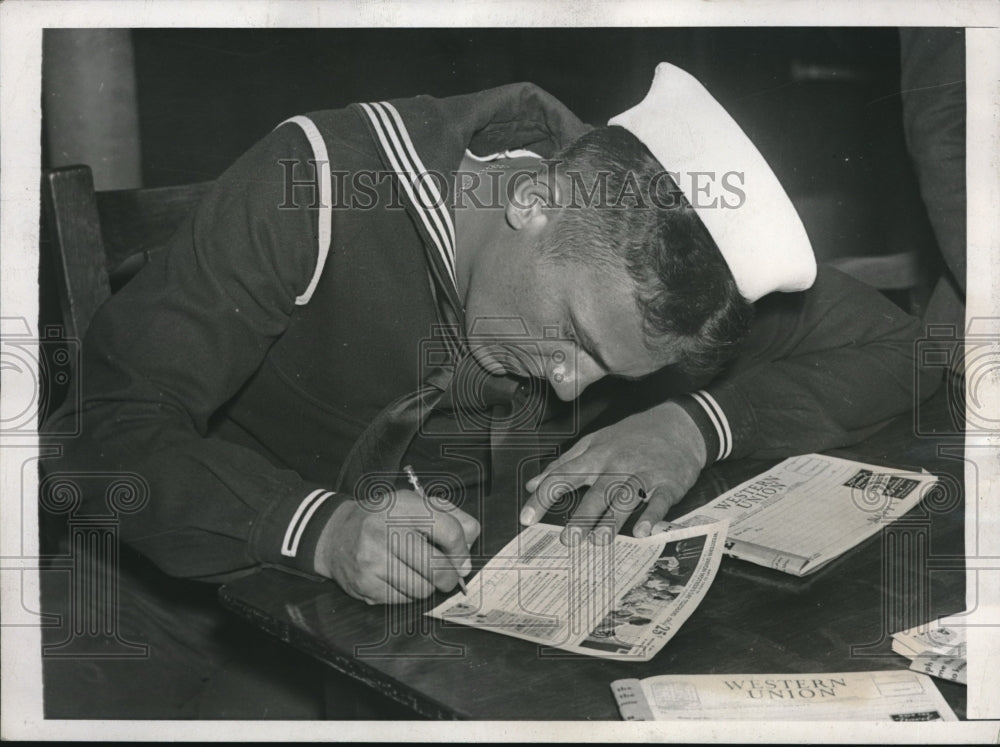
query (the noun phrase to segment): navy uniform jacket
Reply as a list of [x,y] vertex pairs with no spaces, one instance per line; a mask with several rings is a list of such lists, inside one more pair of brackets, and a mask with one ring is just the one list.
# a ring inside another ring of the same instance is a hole
[[[439,321],[425,251],[454,264],[453,215],[447,193],[426,201],[380,171],[454,173],[467,149],[478,156],[524,148],[548,157],[588,129],[555,99],[531,84],[516,84],[443,100],[426,96],[310,114],[284,122],[228,169],[169,245],[97,313],[85,338],[81,370],[82,400],[68,403],[54,419],[82,416],[82,435],[65,443],[65,453],[50,470],[129,471],[141,476],[151,488],[147,507],[121,518],[120,536],[171,575],[215,580],[265,563],[310,572],[319,532],[344,495],[333,490],[346,454],[363,429],[388,402],[419,387],[422,347]],[[678,382],[669,376],[652,378],[644,387],[655,402],[675,397],[703,429],[710,461],[743,456],[776,457],[845,445],[914,404],[913,346],[920,324],[869,288],[822,267],[813,288],[798,294],[773,294],[757,303],[753,329],[734,365],[712,382]],[[446,193],[453,186],[439,179],[434,186]],[[373,179],[341,178],[370,171]]]

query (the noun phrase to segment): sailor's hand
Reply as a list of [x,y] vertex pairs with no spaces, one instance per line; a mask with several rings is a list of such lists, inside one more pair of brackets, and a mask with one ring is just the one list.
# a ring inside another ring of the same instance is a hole
[[316,572],[335,581],[351,596],[369,603],[403,603],[430,596],[435,590],[450,591],[457,585],[459,574],[465,577],[471,570],[469,549],[479,535],[479,523],[464,511],[442,500],[426,501],[412,491],[400,490],[376,506],[352,500],[344,502],[332,515],[319,540],[314,562]]
[[521,524],[536,524],[563,493],[590,485],[561,536],[565,545],[580,541],[587,537],[596,544],[609,543],[636,509],[643,508],[633,532],[636,537],[648,536],[653,525],[663,519],[669,508],[680,500],[694,484],[707,460],[704,440],[696,424],[679,405],[667,402],[585,436],[564,454],[525,485],[531,495],[521,512]]

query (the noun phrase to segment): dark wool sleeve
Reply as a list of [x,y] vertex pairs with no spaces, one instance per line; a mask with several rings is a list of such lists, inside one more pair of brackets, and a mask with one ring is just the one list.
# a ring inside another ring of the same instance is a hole
[[[120,537],[171,575],[215,580],[269,562],[312,573],[315,542],[324,522],[344,498],[274,465],[256,451],[210,436],[210,419],[255,372],[272,343],[283,333],[296,306],[318,268],[318,212],[301,193],[302,209],[287,205],[281,158],[305,164],[296,171],[296,179],[311,179],[312,146],[298,125],[283,124],[243,156],[220,179],[169,245],[98,311],[84,340],[80,376],[83,397],[58,411],[46,431],[65,432],[59,421],[80,417],[82,435],[62,442],[63,456],[47,466],[50,471],[129,472],[148,484],[149,500],[140,510],[120,516]],[[99,510],[103,495],[83,496]]]
[[678,399],[705,435],[709,463],[730,457],[778,458],[848,445],[866,438],[888,420],[915,407],[917,397],[932,395],[941,380],[936,370],[918,369],[915,360],[916,343],[922,332],[921,321],[905,313],[876,290],[833,269],[821,266],[814,286],[803,293],[774,293],[757,302],[755,322],[734,366],[703,389]]

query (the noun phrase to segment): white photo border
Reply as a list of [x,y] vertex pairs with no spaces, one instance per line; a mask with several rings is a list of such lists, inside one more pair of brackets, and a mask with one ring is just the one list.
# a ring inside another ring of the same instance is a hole
[[[941,26],[966,27],[968,126],[967,165],[969,258],[967,320],[981,319],[996,336],[1000,293],[1000,4],[986,0],[955,1],[763,0],[581,2],[577,0],[516,1],[374,0],[344,2],[304,0],[168,0],[154,3],[143,0],[11,0],[0,8],[0,316],[38,321],[38,214],[41,155],[41,53],[43,28],[125,27],[146,28],[494,27],[771,26]],[[765,723],[599,723],[480,722],[445,724],[418,722],[246,722],[50,721],[41,716],[40,628],[4,624],[2,631],[2,735],[4,739],[199,740],[406,741],[605,741],[932,742],[997,742],[997,721],[971,721],[947,724],[852,724],[782,723],[780,731]],[[1000,637],[996,635],[1000,619],[1000,478],[997,455],[1000,433],[967,439],[966,485],[978,478],[979,495],[966,498],[978,502],[979,525],[965,527],[969,561],[969,719],[1000,719]],[[22,465],[37,458],[38,442],[22,438],[0,442],[2,620],[19,605],[38,610],[37,520],[22,497],[37,493],[37,477]],[[2,372],[0,412],[36,393],[16,390],[27,382]],[[994,380],[984,394],[1000,413],[1000,382]]]

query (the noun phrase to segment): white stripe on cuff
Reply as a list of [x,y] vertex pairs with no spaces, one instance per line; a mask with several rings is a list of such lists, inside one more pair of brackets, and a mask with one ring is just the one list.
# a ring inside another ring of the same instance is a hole
[[703,407],[717,431],[720,446],[717,461],[728,457],[732,450],[732,436],[728,421],[722,409],[714,399],[707,391],[701,390],[690,395]]
[[319,508],[334,492],[317,489],[304,498],[294,513],[285,533],[281,551],[282,556],[295,557],[301,540],[309,521]]

